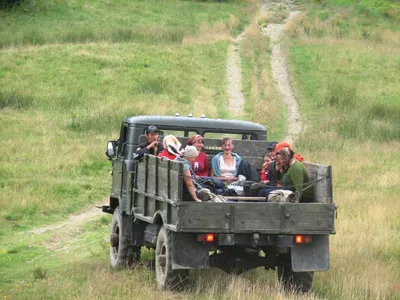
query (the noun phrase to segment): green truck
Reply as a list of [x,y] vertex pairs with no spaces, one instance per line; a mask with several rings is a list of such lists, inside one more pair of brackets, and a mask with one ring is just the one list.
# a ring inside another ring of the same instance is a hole
[[259,124],[245,121],[177,116],[136,116],[127,118],[122,122],[119,139],[107,143],[106,154],[112,163],[112,185],[108,204],[103,206],[103,212],[113,214],[110,239],[110,258],[112,267],[118,268],[131,265],[140,260],[141,248],[146,247],[155,249],[155,271],[159,287],[164,289],[181,289],[188,283],[189,269],[202,269],[216,267],[230,273],[239,273],[262,266],[267,270],[277,270],[278,278],[285,288],[308,292],[312,286],[314,271],[326,271],[329,267],[329,235],[335,233],[334,222],[337,208],[333,201],[331,166],[305,162],[312,184],[313,198],[311,203],[278,203],[254,201],[206,202],[183,201],[183,163],[146,155],[139,160],[135,159],[135,152],[139,144],[146,141],[145,130],[150,125],[157,125],[161,137],[173,133],[184,146],[191,135],[200,133],[204,138],[204,151],[210,159],[221,150],[221,137],[233,137],[235,145],[235,151],[254,166],[259,168],[268,145],[266,128]]

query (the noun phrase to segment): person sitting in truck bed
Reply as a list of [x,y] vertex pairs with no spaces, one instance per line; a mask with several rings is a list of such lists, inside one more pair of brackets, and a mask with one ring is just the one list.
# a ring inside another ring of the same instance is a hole
[[299,202],[303,202],[301,200],[306,200],[312,198],[312,190],[307,170],[303,164],[303,163],[296,159],[293,151],[289,148],[281,148],[277,153],[277,163],[282,166],[283,174],[281,184],[294,192],[296,192],[298,195]]
[[199,154],[196,158],[196,159],[192,165],[192,168],[194,172],[197,177],[204,177],[209,176],[209,172],[208,159],[207,155],[203,152],[202,151],[204,143],[204,140],[202,136],[197,134],[190,137],[187,143],[187,145],[191,146],[195,146],[199,153]]
[[[282,149],[284,148],[288,148],[290,149],[291,147],[289,143],[283,141],[276,144],[272,152],[270,152],[271,155],[273,159],[273,161],[270,166],[268,170],[269,184],[272,185],[277,185],[281,184],[282,178],[282,170],[276,162],[276,153]],[[300,162],[304,162],[304,158],[302,155],[298,154],[294,154],[294,159],[295,159]]]
[[229,182],[237,180],[238,173],[238,169],[242,159],[237,153],[233,153],[234,146],[233,142],[231,138],[222,138],[222,148],[223,152],[218,153],[217,155],[213,157],[211,162],[212,166],[211,173],[211,177],[214,177],[223,181],[227,181]]
[[306,202],[310,199],[312,199],[312,190],[309,179],[308,173],[304,165],[293,157],[295,157],[294,151],[289,148],[285,147],[280,149],[276,153],[276,163],[278,167],[282,170],[282,178],[281,182],[278,187],[272,187],[263,189],[259,191],[258,195],[260,196],[267,197],[271,191],[279,189],[290,190],[297,193],[297,198],[299,202]]
[[159,137],[158,132],[158,128],[153,125],[149,125],[145,131],[147,142],[139,145],[135,152],[134,156],[135,160],[140,158],[145,154],[149,154],[157,156],[163,149],[162,144],[158,141]]
[[164,137],[163,142],[163,146],[164,150],[163,150],[156,156],[161,157],[165,157],[169,159],[169,160],[173,160],[178,156],[180,156],[180,152],[181,144],[177,138],[173,135],[168,135]]
[[268,153],[266,153],[263,158],[263,161],[260,172],[260,179],[262,183],[268,184],[269,182],[269,169],[271,165],[273,162],[272,155]]
[[198,197],[196,193],[195,181],[197,180],[191,166],[196,159],[198,155],[198,151],[195,146],[186,146],[184,150],[181,151],[181,156],[176,156],[175,161],[183,162],[184,172],[184,178],[183,199],[184,201],[191,197],[195,201],[202,202]]

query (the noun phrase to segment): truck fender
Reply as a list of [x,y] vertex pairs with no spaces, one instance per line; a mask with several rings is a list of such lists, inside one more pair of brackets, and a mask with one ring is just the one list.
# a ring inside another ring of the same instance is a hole
[[196,241],[195,235],[191,233],[183,233],[175,232],[171,231],[170,234],[172,234],[172,269],[204,269],[209,268],[209,252],[211,248],[210,244],[201,243]]
[[329,269],[329,235],[312,235],[312,242],[308,244],[298,244],[294,243],[291,250],[291,254],[292,268],[294,272],[325,271]]
[[157,210],[154,214],[153,216],[152,223],[155,224],[161,225],[169,223],[167,221],[167,216],[165,211],[163,211]]

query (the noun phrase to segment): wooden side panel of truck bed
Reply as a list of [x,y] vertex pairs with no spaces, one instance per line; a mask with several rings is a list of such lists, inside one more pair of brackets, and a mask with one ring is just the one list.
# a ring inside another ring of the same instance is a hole
[[297,233],[320,234],[329,234],[335,232],[334,223],[335,206],[332,199],[331,182],[331,167],[309,163],[305,163],[310,175],[310,180],[315,182],[313,187],[314,203],[278,203],[256,202],[231,202],[223,203],[182,201],[183,177],[183,167],[182,163],[162,159],[147,155],[136,166],[132,192],[132,212],[137,218],[150,223],[154,223],[161,219],[162,223],[171,230],[182,232],[206,232],[247,233],[254,232],[266,234],[293,234]]
[[329,234],[334,232],[334,218],[335,208],[333,204],[311,203],[240,203],[186,203],[178,206],[178,218],[179,222],[176,227],[177,231],[200,232],[208,231],[213,232],[242,233],[254,232],[268,234],[290,234],[297,233],[320,234]]

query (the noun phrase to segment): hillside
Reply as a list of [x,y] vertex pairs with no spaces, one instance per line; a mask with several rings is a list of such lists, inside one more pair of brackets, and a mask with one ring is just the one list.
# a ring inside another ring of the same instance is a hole
[[[0,135],[3,144],[0,160],[0,299],[147,299],[152,297],[170,299],[299,299],[294,294],[285,295],[279,286],[274,273],[259,269],[235,277],[216,270],[196,271],[191,274],[191,287],[183,293],[157,291],[152,269],[152,251],[144,250],[143,263],[131,270],[111,271],[108,259],[108,241],[110,217],[92,214],[92,207],[106,199],[110,187],[109,164],[104,155],[106,141],[117,138],[120,121],[126,116],[146,114],[205,114],[210,117],[229,118],[238,116],[228,108],[226,63],[232,39],[244,32],[243,39],[239,42],[244,110],[238,117],[268,125],[270,139],[283,139],[287,130],[286,109],[274,80],[271,63],[273,45],[262,31],[270,24],[282,24],[284,35],[280,42],[288,67],[290,82],[299,106],[302,129],[296,140],[295,149],[309,160],[332,165],[334,173],[334,197],[338,206],[337,235],[331,238],[331,266],[328,272],[316,274],[312,294],[299,297],[307,299],[397,299],[400,292],[400,205],[397,198],[400,190],[400,5],[398,1],[379,0],[287,1],[239,1],[149,0],[95,1],[27,0],[19,6],[0,10]],[[90,218],[76,222],[72,216],[87,212]],[[291,9],[299,12],[289,18]]]

